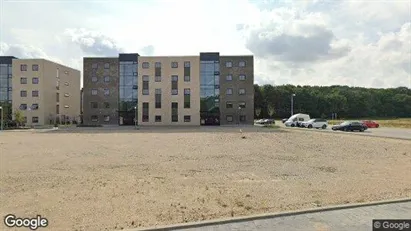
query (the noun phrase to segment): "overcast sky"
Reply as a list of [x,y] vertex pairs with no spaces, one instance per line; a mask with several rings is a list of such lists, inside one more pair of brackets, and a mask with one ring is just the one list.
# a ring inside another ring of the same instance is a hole
[[255,58],[255,82],[259,84],[342,85],[373,87],[393,87],[402,86],[411,87],[411,0],[366,1],[310,0],[305,1],[255,0],[119,0],[112,1],[48,0],[0,0],[0,55],[11,55],[21,58],[46,58],[82,70],[82,56],[116,56],[120,52],[137,52],[143,55],[198,55],[199,52],[218,51],[223,55],[253,54]]

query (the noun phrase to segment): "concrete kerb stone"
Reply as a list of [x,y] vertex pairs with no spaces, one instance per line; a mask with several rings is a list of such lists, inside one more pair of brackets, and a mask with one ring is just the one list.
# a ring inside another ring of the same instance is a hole
[[411,202],[411,198],[401,198],[403,199],[386,200],[366,203],[362,203],[348,204],[318,208],[298,210],[286,212],[274,213],[269,213],[256,215],[246,216],[231,218],[226,218],[206,221],[185,223],[177,224],[173,225],[161,226],[144,228],[124,229],[130,231],[156,231],[163,230],[161,231],[176,230],[205,227],[204,226],[220,225],[239,222],[244,222],[256,220],[268,219],[280,217],[302,215],[300,214],[315,213],[324,212],[337,210],[358,208],[361,207],[375,206],[380,205],[398,203]]

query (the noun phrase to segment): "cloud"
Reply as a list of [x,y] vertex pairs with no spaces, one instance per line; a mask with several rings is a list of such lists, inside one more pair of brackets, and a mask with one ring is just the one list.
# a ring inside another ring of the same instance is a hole
[[246,36],[246,47],[258,57],[265,58],[271,58],[286,62],[314,62],[320,60],[339,58],[346,55],[350,51],[350,47],[346,44],[342,43],[336,38],[331,30],[327,28],[320,14],[303,14],[289,11],[285,8],[281,8],[272,12],[276,17],[268,23],[262,25],[250,26],[250,30],[245,30]]
[[71,42],[79,46],[82,51],[86,54],[90,55],[111,56],[117,56],[118,54],[123,52],[123,49],[119,47],[113,39],[106,36],[98,32],[94,31],[90,31],[83,28],[78,29],[66,29],[64,33],[67,36],[71,39]]
[[147,46],[146,46],[141,49],[141,53],[143,53],[140,55],[150,56],[154,55],[154,50],[155,50],[153,45],[149,45]]

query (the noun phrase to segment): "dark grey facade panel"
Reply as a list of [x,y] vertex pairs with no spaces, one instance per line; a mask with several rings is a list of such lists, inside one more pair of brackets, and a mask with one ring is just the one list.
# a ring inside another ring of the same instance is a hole
[[219,52],[201,52],[200,55],[200,61],[218,61],[219,59]]
[[137,62],[138,60],[138,58],[139,54],[137,53],[122,53],[120,54],[119,55],[119,60],[120,62],[124,61],[128,61]]

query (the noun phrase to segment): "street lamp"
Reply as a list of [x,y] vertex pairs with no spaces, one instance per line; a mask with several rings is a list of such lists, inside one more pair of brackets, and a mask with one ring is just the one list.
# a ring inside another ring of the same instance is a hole
[[292,94],[291,97],[291,115],[292,117],[294,113],[293,112],[294,100],[293,99],[296,95],[297,94]]
[[3,109],[0,105],[0,113],[1,121],[0,119],[1,127],[0,126],[1,129],[0,130],[3,130]]

